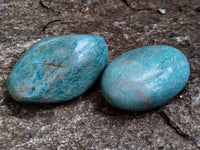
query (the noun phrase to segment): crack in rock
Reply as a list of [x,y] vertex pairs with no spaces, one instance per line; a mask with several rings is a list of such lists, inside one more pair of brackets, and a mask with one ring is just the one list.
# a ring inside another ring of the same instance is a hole
[[137,11],[152,11],[154,9],[148,8],[135,8],[131,7],[131,6],[127,0],[121,0],[126,6],[132,10]]
[[127,7],[131,8],[127,0],[121,0]]
[[42,30],[45,34],[47,32],[45,32],[49,25],[56,22],[60,22],[62,20],[58,19],[55,19],[57,20],[53,20],[49,22],[45,25],[44,26],[42,29]]
[[55,10],[48,6],[42,1],[44,0],[40,0],[39,3],[42,7],[53,12],[54,13],[60,14],[60,12],[55,11]]
[[178,125],[172,120],[170,118],[164,111],[161,110],[157,113],[160,114],[161,117],[165,120],[166,124],[170,126],[171,128],[175,130],[176,133],[185,139],[188,140],[192,141],[198,148],[200,148],[197,140],[193,137],[187,134],[183,131],[182,131]]

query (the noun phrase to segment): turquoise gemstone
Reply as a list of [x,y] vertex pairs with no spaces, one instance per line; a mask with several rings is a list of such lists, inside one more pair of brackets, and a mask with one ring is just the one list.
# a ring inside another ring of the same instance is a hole
[[105,42],[103,38],[99,36],[89,35],[66,35],[62,36],[57,36],[44,39],[38,42],[34,45],[21,57],[13,68],[8,78],[7,87],[10,94],[15,100],[22,102],[50,103],[64,101],[72,99],[78,96],[87,90],[92,85],[102,72],[107,64],[108,60],[108,50]]
[[177,49],[169,46],[159,45],[153,46],[148,46],[129,51],[130,52],[125,53],[118,57],[108,65],[103,74],[101,82],[101,89],[104,96],[109,103],[116,107],[127,110],[142,111],[152,109],[161,106],[167,102],[176,95],[183,89],[187,82],[189,77],[190,71],[189,64],[184,54]]

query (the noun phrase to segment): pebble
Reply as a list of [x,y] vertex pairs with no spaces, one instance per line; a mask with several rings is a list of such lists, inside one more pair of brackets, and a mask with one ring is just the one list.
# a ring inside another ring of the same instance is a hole
[[161,106],[170,100],[182,90],[186,84],[189,78],[190,71],[189,64],[187,59],[183,53],[177,49],[169,46],[159,45],[152,46],[148,46],[132,50],[128,52],[121,55],[111,62],[105,70],[102,77],[101,82],[101,89],[104,96],[107,101],[112,105],[119,108],[127,110],[138,111],[143,111],[155,108]]
[[160,14],[164,15],[166,13],[166,9],[163,9],[159,8],[158,11]]
[[51,103],[64,101],[72,99],[80,95],[90,88],[102,72],[107,64],[108,60],[108,50],[105,42],[103,38],[99,36],[89,35],[66,35],[62,36],[57,36],[43,39],[38,42],[34,45],[21,57],[13,68],[8,78],[7,87],[10,94],[15,100],[22,102],[47,103]]

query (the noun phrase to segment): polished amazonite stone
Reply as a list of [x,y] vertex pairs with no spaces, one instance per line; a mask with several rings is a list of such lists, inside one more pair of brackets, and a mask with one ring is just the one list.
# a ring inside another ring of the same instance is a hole
[[62,36],[57,36],[44,39],[38,42],[34,45],[21,57],[13,68],[9,76],[7,84],[8,90],[10,94],[15,100],[23,102],[49,103],[54,102],[58,102],[72,99],[78,96],[87,90],[92,85],[102,72],[107,64],[108,60],[108,50],[105,42],[103,38],[99,36],[89,35],[66,35]]
[[182,90],[188,80],[190,72],[189,65],[187,60],[183,53],[173,47],[161,45],[157,45],[153,46],[148,46],[129,51],[130,52],[125,53],[118,57],[112,62],[108,66],[105,70],[103,74],[101,82],[101,86],[102,92],[107,101],[114,106],[123,109],[127,110],[140,111],[148,110],[160,106],[164,104],[172,98]]

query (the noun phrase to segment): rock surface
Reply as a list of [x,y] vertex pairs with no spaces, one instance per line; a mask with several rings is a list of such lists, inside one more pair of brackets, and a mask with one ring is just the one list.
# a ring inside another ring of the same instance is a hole
[[101,83],[101,89],[104,96],[109,103],[114,106],[125,110],[142,111],[149,110],[163,105],[171,99],[176,95],[183,89],[187,82],[189,78],[190,70],[188,61],[186,57],[178,50],[170,46],[158,45],[151,45],[131,50],[119,56],[110,63],[106,68],[102,76]]
[[[199,71],[200,65],[200,40],[199,30],[200,23],[199,0],[173,1],[165,1],[166,3],[159,3],[155,0],[148,1],[148,4],[140,4],[145,1],[117,0],[103,0],[99,1],[95,0],[80,1],[74,0],[57,0],[53,1],[45,0],[18,0],[14,1],[0,0],[0,64],[0,94],[1,98],[0,105],[0,149],[87,149],[152,149],[198,149],[200,145],[200,75]],[[169,45],[181,50],[185,54],[189,61],[191,69],[191,75],[188,83],[182,92],[177,96],[166,106],[149,112],[139,113],[133,113],[121,111],[112,107],[106,103],[100,91],[98,84],[94,85],[88,92],[72,101],[54,105],[28,105],[14,102],[9,96],[6,86],[6,82],[12,67],[23,53],[34,43],[40,39],[51,36],[65,34],[91,34],[103,36],[108,44],[110,57],[110,61],[128,50],[148,45],[156,44]],[[162,15],[157,12],[159,8],[166,9],[166,14]]]

